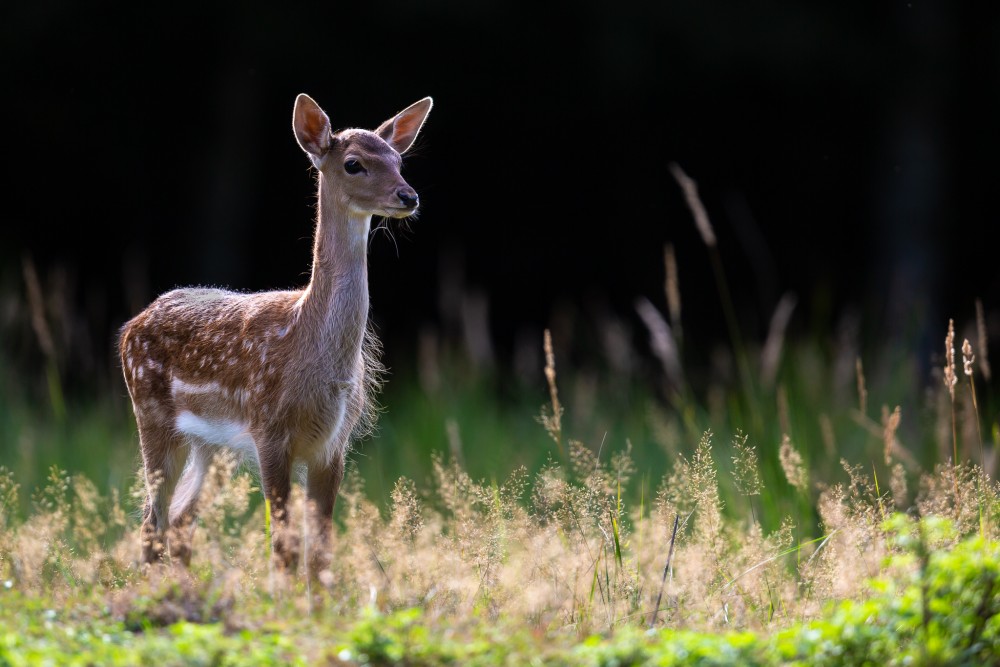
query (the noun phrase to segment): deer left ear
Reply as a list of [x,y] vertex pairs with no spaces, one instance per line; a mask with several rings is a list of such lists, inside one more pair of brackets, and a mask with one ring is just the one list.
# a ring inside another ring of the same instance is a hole
[[400,154],[406,152],[413,144],[433,105],[432,97],[426,97],[408,107],[380,125],[375,132]]

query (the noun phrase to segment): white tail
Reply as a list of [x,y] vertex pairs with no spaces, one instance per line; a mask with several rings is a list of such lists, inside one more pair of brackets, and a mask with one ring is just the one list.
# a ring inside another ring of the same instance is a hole
[[307,494],[318,541],[313,543],[314,568],[324,566],[332,514],[352,433],[363,426],[378,371],[377,343],[368,331],[367,239],[373,215],[402,219],[416,213],[418,194],[400,177],[401,156],[413,143],[433,104],[429,96],[405,109],[374,130],[348,129],[333,133],[327,114],[304,93],[295,100],[292,124],[297,141],[318,171],[318,212],[311,280],[304,289],[246,294],[213,289],[180,289],[164,294],[122,327],[119,344],[122,366],[137,421],[148,494],[143,523],[143,563],[161,559],[165,550],[186,563],[190,560],[189,535],[206,466],[220,446],[234,449],[258,463],[263,490],[275,516],[274,553],[282,565],[294,567],[298,559],[297,542],[285,527],[293,462],[306,464]]

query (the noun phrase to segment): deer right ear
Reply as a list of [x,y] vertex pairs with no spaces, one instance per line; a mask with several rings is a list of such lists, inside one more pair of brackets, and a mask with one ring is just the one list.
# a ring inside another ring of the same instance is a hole
[[314,163],[318,166],[318,161],[330,148],[332,127],[326,114],[312,98],[305,94],[299,94],[296,99],[293,114],[293,128],[296,139],[301,148],[308,154]]

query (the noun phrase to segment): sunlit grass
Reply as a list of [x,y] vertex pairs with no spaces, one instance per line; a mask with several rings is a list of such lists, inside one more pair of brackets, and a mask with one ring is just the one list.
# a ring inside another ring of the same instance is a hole
[[[910,595],[906,578],[975,534],[994,549],[1000,515],[1000,486],[979,464],[988,446],[971,439],[981,412],[960,385],[952,430],[949,386],[929,383],[918,415],[891,410],[893,382],[874,383],[856,373],[837,377],[829,349],[806,341],[787,346],[772,389],[749,395],[720,379],[681,395],[601,371],[585,372],[559,366],[560,350],[552,348],[548,371],[497,398],[503,379],[456,364],[437,369],[444,381],[434,390],[405,382],[389,383],[378,437],[357,447],[336,510],[331,575],[310,582],[303,573],[285,574],[271,567],[267,510],[253,476],[238,472],[232,458],[219,458],[209,473],[194,534],[192,567],[139,568],[138,510],[141,500],[134,425],[117,398],[66,402],[66,420],[46,418],[47,406],[12,398],[0,418],[6,436],[0,487],[0,571],[8,625],[22,624],[27,637],[57,653],[87,644],[83,639],[45,643],[57,626],[74,627],[74,638],[104,632],[112,641],[141,652],[158,636],[169,646],[214,646],[256,659],[289,662],[333,657],[351,662],[378,652],[383,662],[427,650],[429,665],[477,646],[488,665],[502,658],[483,647],[485,632],[511,652],[548,654],[555,662],[627,649],[653,654],[667,647],[629,633],[647,627],[693,634],[657,634],[661,642],[678,642],[682,653],[711,635],[708,654],[762,662],[798,654],[809,632],[828,632],[832,605],[862,605],[880,595]],[[995,617],[989,614],[980,630],[988,654]],[[303,512],[303,493],[296,487],[290,511]],[[223,628],[222,635],[194,630],[188,623]],[[964,455],[957,466],[947,459],[959,444]],[[906,642],[932,631],[918,623]],[[923,526],[930,519],[947,522],[947,531]],[[751,412],[760,428],[742,427]],[[249,631],[242,643],[225,638]],[[854,606],[836,612],[854,619]]]
[[[971,342],[962,346],[964,382],[957,382],[954,333],[930,365],[890,342],[867,353],[855,336],[785,337],[786,316],[776,317],[763,345],[750,344],[731,319],[731,346],[710,346],[705,367],[687,362],[695,342],[678,338],[679,304],[667,285],[667,318],[650,299],[637,303],[649,348],[610,331],[582,331],[578,338],[544,335],[537,372],[525,374],[465,361],[454,342],[420,347],[419,374],[390,374],[377,436],[355,446],[334,515],[333,566],[314,580],[272,567],[269,512],[253,476],[221,456],[208,473],[193,534],[191,566],[139,567],[138,519],[142,496],[136,429],[123,391],[91,395],[51,390],[58,381],[48,370],[28,378],[0,373],[0,620],[19,631],[0,635],[0,665],[8,654],[25,663],[81,651],[126,663],[176,650],[209,655],[225,650],[245,661],[364,663],[524,660],[533,654],[560,664],[657,659],[668,665],[699,654],[720,664],[775,664],[817,655],[880,655],[930,664],[959,655],[969,664],[996,656],[1000,642],[994,563],[979,562],[997,551],[1000,489],[996,481],[997,412],[985,371],[979,396]],[[294,526],[303,526],[304,497],[297,485],[290,503]],[[123,650],[117,658],[100,653],[106,643]],[[725,295],[725,276],[720,263],[715,274]]]

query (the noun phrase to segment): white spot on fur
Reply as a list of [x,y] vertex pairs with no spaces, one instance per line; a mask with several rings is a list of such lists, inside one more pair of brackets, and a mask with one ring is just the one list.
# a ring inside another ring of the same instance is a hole
[[168,515],[171,521],[180,516],[182,512],[186,511],[199,494],[207,467],[216,446],[221,446],[234,450],[240,458],[253,464],[259,472],[260,467],[258,455],[254,440],[243,423],[237,421],[204,419],[186,410],[177,416],[176,429],[191,438],[192,449],[172,499]]
[[222,387],[216,382],[212,382],[204,384],[193,384],[185,382],[175,377],[171,381],[171,390],[173,395],[184,394],[203,394],[222,393]]

